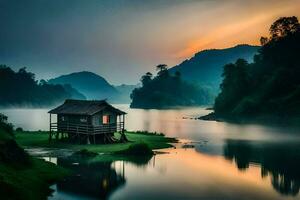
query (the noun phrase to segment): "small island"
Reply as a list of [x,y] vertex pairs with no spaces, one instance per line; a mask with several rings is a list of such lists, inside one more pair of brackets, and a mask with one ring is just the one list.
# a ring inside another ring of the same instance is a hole
[[161,64],[156,67],[158,71],[157,76],[153,77],[152,73],[148,72],[141,77],[141,81],[142,85],[140,88],[136,88],[132,91],[131,96],[132,101],[130,105],[131,108],[158,109],[171,108],[178,107],[191,106],[208,105],[212,103],[213,99],[212,93],[209,88],[202,87],[198,85],[186,82],[181,78],[181,74],[179,72],[175,72],[175,74],[171,74],[165,64]]

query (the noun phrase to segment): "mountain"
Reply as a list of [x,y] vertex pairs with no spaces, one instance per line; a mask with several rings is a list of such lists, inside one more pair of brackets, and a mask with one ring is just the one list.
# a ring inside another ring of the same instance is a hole
[[66,85],[62,85],[66,91],[67,92],[70,94],[73,99],[87,100],[86,99],[86,97],[81,93],[74,88],[70,85],[68,84],[64,84]]
[[180,64],[169,69],[170,73],[175,73],[176,71],[180,72],[183,79],[192,82],[198,83],[202,85],[210,86],[218,88],[221,81],[221,76],[223,69],[223,65],[234,62],[239,58],[242,58],[250,62],[253,62],[253,57],[257,52],[260,47],[258,46],[242,45],[238,45],[232,48],[222,49],[214,49],[201,51],[197,53],[190,59],[184,61]]
[[51,79],[47,82],[50,84],[61,84],[63,85],[68,84],[70,85],[81,93],[88,99],[107,99],[110,101],[114,101],[118,98],[119,94],[117,90],[111,85],[102,77],[96,74],[91,72],[84,71],[82,72],[78,72],[60,76],[56,78]]

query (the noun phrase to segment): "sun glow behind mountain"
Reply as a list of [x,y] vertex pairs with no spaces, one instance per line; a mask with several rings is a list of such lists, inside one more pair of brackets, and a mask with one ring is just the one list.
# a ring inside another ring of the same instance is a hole
[[191,56],[201,50],[215,48],[224,48],[233,46],[237,44],[246,44],[259,45],[259,40],[260,36],[268,35],[269,24],[277,18],[281,16],[296,15],[296,17],[300,10],[300,1],[290,1],[289,3],[285,2],[279,2],[273,1],[274,4],[270,4],[270,0],[257,6],[254,2],[252,5],[243,7],[242,4],[249,4],[244,2],[243,3],[234,1],[230,3],[226,2],[227,5],[217,10],[216,17],[212,18],[213,14],[213,10],[210,10],[205,14],[206,16],[200,19],[203,26],[198,26],[198,34],[187,41],[185,48],[173,54],[175,59],[183,59]]

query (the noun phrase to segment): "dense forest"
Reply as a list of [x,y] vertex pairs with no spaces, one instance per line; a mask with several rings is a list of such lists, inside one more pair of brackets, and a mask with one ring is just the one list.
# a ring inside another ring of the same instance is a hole
[[286,118],[288,119],[292,117],[299,118],[300,114],[300,33],[300,25],[296,17],[282,17],[273,23],[270,28],[270,36],[261,38],[262,47],[257,55],[254,56],[254,63],[249,63],[241,58],[234,63],[228,64],[224,66],[223,77],[223,81],[220,87],[221,91],[215,100],[214,107],[215,113],[206,118],[237,118],[243,116],[253,118],[265,117]]
[[213,98],[209,90],[187,82],[183,81],[179,72],[177,72],[173,75],[170,74],[165,64],[161,64],[156,67],[158,71],[157,76],[153,77],[153,75],[149,72],[142,76],[141,79],[142,86],[133,90],[130,96],[132,100],[130,107],[135,108],[166,108],[183,106],[204,105],[210,104],[212,102]]
[[69,85],[52,85],[43,80],[39,81],[35,80],[35,75],[32,73],[27,71],[26,68],[21,68],[16,72],[9,67],[5,65],[0,65],[0,106],[45,106],[52,105],[56,103],[61,102],[68,98],[86,99],[84,96]]

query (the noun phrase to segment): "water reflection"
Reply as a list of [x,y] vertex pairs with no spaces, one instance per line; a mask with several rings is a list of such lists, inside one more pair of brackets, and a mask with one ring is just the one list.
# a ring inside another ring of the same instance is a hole
[[44,157],[45,160],[51,162],[55,161],[56,164],[72,171],[72,175],[57,183],[53,188],[55,191],[53,199],[59,199],[60,196],[63,199],[73,198],[84,199],[107,199],[114,192],[118,189],[126,184],[125,171],[125,162],[135,163],[133,164],[140,167],[146,165],[150,161],[152,156],[148,157],[143,157],[139,158],[129,157],[126,158],[127,161],[99,161],[91,159],[85,159],[75,156],[69,157],[55,158],[51,157]]
[[67,159],[58,159],[58,165],[65,167],[72,170],[75,174],[62,181],[57,183],[57,191],[69,192],[75,195],[100,198],[105,199],[114,191],[119,187],[125,184],[126,181],[124,177],[124,171],[117,172],[115,168],[112,166],[112,162],[104,162],[90,163],[82,161],[78,162],[77,159],[75,164],[73,160]]
[[[281,169],[283,165],[274,161],[270,162],[270,157],[264,155],[263,151],[257,152],[252,148],[252,144],[235,144],[228,140],[228,145],[223,149],[226,153],[226,157],[211,155],[200,153],[191,148],[183,149],[168,149],[166,154],[159,154],[152,158],[133,161],[129,158],[123,158],[127,161],[117,161],[113,162],[97,161],[97,159],[87,160],[78,159],[78,157],[67,158],[57,158],[57,164],[75,171],[73,175],[56,184],[55,191],[50,199],[78,199],[82,200],[91,199],[188,199],[219,199],[226,200],[255,199],[272,200],[299,199],[299,195],[295,195],[299,192],[299,176],[295,165],[293,172],[288,168]],[[240,155],[247,155],[245,160],[241,160]],[[281,156],[276,160],[282,160]],[[294,194],[292,195],[281,195],[283,194]]]
[[261,174],[262,178],[270,177],[273,188],[280,193],[286,195],[291,195],[295,196],[299,193],[300,185],[300,149],[299,145],[295,144],[264,144],[260,142],[234,141],[232,140],[227,140],[224,148],[224,152],[225,158],[229,159],[234,161],[238,169],[243,171],[248,169],[251,164],[257,164],[261,165]]

